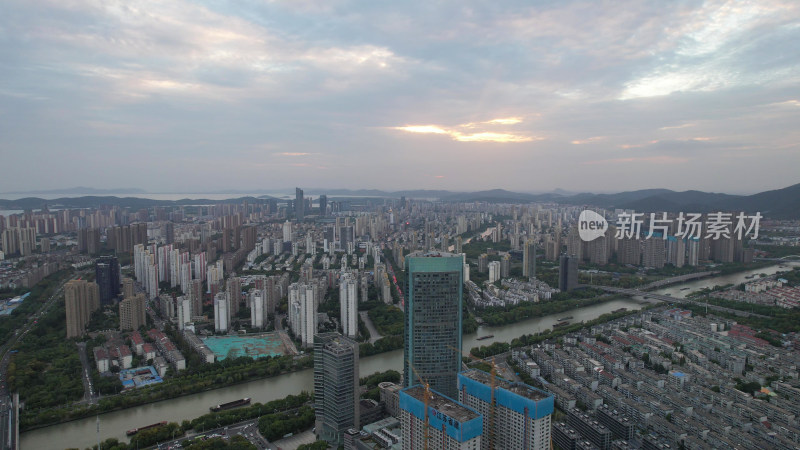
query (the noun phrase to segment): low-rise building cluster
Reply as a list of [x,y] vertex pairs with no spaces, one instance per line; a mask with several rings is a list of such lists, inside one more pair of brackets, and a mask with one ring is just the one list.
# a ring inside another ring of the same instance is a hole
[[712,317],[692,317],[687,311],[662,309],[621,319],[567,336],[559,343],[549,341],[541,345],[516,349],[513,353],[514,362],[528,375],[554,396],[556,406],[567,414],[566,421],[553,424],[553,440],[560,448],[582,448],[580,442],[587,441],[596,448],[678,448],[795,448],[800,446],[800,390],[796,386],[800,356],[793,349],[773,346],[756,336],[756,330],[727,319]]

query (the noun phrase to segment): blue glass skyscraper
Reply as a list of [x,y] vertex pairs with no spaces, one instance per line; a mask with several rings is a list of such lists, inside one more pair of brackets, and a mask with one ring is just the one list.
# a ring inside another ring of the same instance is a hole
[[405,260],[408,280],[405,311],[404,370],[404,383],[406,387],[420,383],[419,378],[430,384],[430,388],[452,398],[457,398],[457,374],[461,366],[463,259],[461,255],[436,252],[419,252],[408,255]]

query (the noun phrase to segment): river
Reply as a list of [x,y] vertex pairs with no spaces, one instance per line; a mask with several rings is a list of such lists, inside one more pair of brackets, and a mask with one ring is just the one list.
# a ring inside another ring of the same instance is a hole
[[[209,406],[249,396],[253,401],[262,403],[306,390],[313,391],[313,373],[310,368],[302,371],[163,401],[100,415],[100,433],[102,441],[112,436],[126,442],[125,430],[166,420],[176,422],[197,417],[208,412]],[[564,313],[529,319],[501,327],[481,327],[477,333],[464,336],[463,348],[465,352],[473,347],[499,341],[507,342],[522,335],[542,331],[551,327],[560,317],[572,315],[571,322],[586,321],[620,308],[641,309],[641,303],[635,299],[621,299]],[[85,448],[97,444],[96,418],[92,417],[27,432],[21,435],[21,449],[63,449],[67,447]],[[731,275],[702,279],[653,291],[663,294],[669,293],[677,298],[700,288],[747,281],[747,276],[763,273],[770,275],[782,269],[777,265]],[[402,371],[402,349],[360,359],[360,376],[390,369]],[[493,338],[477,341],[476,337],[493,334]],[[688,290],[680,289],[688,286]]]

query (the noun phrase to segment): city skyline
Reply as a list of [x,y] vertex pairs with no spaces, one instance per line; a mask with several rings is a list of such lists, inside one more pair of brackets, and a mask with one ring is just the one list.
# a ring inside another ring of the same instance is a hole
[[[626,191],[645,187],[739,193],[781,188],[797,182],[800,64],[792,49],[799,36],[800,7],[795,2],[689,2],[669,7],[638,3],[600,8],[586,2],[546,5],[421,5],[417,8],[355,3],[311,4],[302,2],[236,5],[172,2],[80,4],[11,2],[0,21],[4,45],[0,51],[0,126],[3,166],[26,170],[4,171],[1,191],[52,189],[84,183],[101,188],[131,186],[166,192],[259,188],[267,178],[272,186],[334,186],[346,188],[482,190],[500,187],[510,190]],[[770,173],[756,180],[753,173]]]

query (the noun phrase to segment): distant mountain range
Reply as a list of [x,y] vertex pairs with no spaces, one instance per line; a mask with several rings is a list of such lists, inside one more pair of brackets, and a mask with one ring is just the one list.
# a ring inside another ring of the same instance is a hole
[[70,195],[79,194],[96,195],[119,194],[124,194],[128,195],[135,194],[144,194],[148,192],[142,189],[132,188],[108,189],[100,189],[79,186],[72,188],[47,190],[27,191],[17,191],[0,193],[0,195],[7,194],[20,194],[43,195]]
[[[650,189],[607,194],[580,193],[576,194],[565,194],[561,191],[539,194],[520,193],[499,189],[471,192],[455,192],[440,190],[410,190],[389,192],[379,190],[315,189],[306,190],[306,195],[327,195],[330,201],[339,197],[352,200],[359,197],[436,199],[447,202],[472,202],[476,201],[496,203],[555,203],[580,206],[593,206],[608,209],[630,209],[640,212],[684,212],[743,211],[749,213],[761,212],[764,217],[779,219],[800,219],[800,183],[786,188],[749,195],[734,195],[696,191],[677,192],[665,189]],[[89,196],[48,200],[32,197],[15,200],[0,200],[0,208],[17,210],[42,208],[45,204],[53,208],[86,208],[104,205],[115,205],[134,208],[177,205],[251,202],[261,202],[272,197],[267,196],[230,198],[226,200],[190,199],[171,201],[131,197],[99,196]]]

